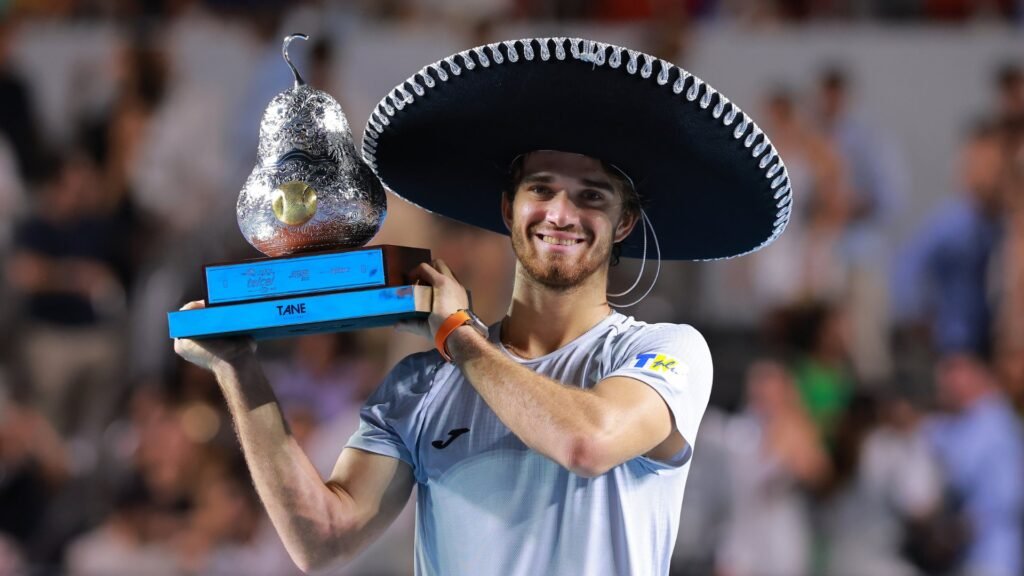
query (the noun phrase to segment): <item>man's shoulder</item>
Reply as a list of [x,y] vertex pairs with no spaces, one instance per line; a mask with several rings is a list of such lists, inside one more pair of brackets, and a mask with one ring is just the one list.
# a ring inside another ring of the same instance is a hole
[[398,388],[408,392],[429,386],[436,372],[447,364],[434,349],[410,354],[401,359],[391,370],[386,377],[382,388]]
[[707,345],[702,333],[690,324],[665,322],[651,323],[637,320],[629,316],[624,316],[618,323],[620,334],[630,340],[653,340],[686,342]]
[[615,336],[614,348],[625,353],[627,358],[635,359],[660,354],[666,354],[674,358],[686,358],[688,363],[710,364],[711,358],[709,346],[701,333],[691,325],[687,324],[663,322],[659,323],[649,323],[635,320],[631,316],[620,321],[618,332]]

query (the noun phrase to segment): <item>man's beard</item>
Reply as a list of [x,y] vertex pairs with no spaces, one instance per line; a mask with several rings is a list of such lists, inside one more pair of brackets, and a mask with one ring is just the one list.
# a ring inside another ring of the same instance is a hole
[[531,240],[537,234],[531,229],[524,233],[515,228],[511,234],[513,251],[518,261],[529,276],[544,286],[564,291],[578,286],[610,261],[611,242],[598,242],[593,245],[592,249],[578,258],[560,257],[550,257],[543,260]]

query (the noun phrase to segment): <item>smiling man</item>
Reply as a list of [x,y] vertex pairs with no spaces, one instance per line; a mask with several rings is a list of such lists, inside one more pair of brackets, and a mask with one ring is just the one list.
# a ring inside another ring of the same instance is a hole
[[[608,269],[618,255],[646,257],[648,230],[660,258],[722,258],[753,251],[774,239],[788,221],[790,199],[784,166],[767,140],[745,114],[691,74],[643,54],[593,42],[560,38],[504,42],[460,53],[423,69],[382,100],[364,137],[364,156],[384,182],[403,198],[444,215],[510,235],[517,261],[512,301],[505,318],[487,328],[469,311],[466,291],[442,260],[416,268],[411,277],[433,286],[433,308],[428,320],[403,326],[433,339],[437,349],[407,357],[397,365],[363,407],[361,424],[342,452],[331,478],[323,483],[291,437],[248,341],[178,342],[175,349],[191,361],[214,370],[227,399],[258,490],[291,555],[303,569],[321,568],[353,556],[392,521],[417,486],[416,571],[421,575],[667,574],[698,428],[709,398],[712,378],[711,354],[699,331],[685,324],[647,324],[612,310],[607,293]],[[626,122],[615,111],[629,111]]]

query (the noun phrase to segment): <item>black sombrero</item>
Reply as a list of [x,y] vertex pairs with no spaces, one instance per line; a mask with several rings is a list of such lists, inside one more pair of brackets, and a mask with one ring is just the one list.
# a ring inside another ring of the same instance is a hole
[[[765,247],[783,232],[791,211],[791,195],[786,168],[768,139],[746,114],[716,90],[683,69],[647,54],[603,43],[573,38],[539,38],[496,43],[460,52],[428,66],[399,85],[379,103],[370,118],[363,139],[363,156],[386,185],[401,197],[429,211],[490,230],[506,234],[499,207],[499,193],[507,183],[511,163],[518,155],[535,150],[556,150],[583,154],[609,162],[626,173],[634,182],[660,242],[662,259],[726,259]],[[623,247],[623,256],[641,256],[643,227],[638,225]]]

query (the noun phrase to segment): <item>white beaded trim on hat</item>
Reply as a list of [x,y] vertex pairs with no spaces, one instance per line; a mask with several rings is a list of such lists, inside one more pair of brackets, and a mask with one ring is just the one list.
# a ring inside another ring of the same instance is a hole
[[[526,60],[574,59],[596,66],[607,66],[614,69],[624,68],[625,72],[647,79],[652,77],[659,86],[670,86],[672,91],[705,110],[711,108],[711,115],[725,126],[736,126],[731,133],[736,140],[743,139],[743,145],[751,150],[752,159],[759,159],[758,167],[770,182],[778,208],[772,234],[763,242],[751,250],[727,258],[754,252],[774,241],[786,229],[792,209],[792,195],[787,171],[783,162],[766,135],[739,107],[709,85],[682,68],[650,55],[615,45],[578,38],[554,37],[513,40],[477,47],[457,53],[427,66],[392,90],[377,106],[371,115],[364,133],[362,153],[370,167],[377,173],[376,149],[378,139],[395,114],[437,85],[478,66],[487,67]],[[498,49],[505,45],[507,55]]]

